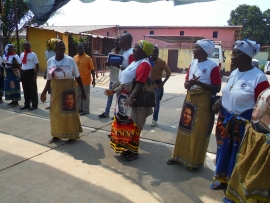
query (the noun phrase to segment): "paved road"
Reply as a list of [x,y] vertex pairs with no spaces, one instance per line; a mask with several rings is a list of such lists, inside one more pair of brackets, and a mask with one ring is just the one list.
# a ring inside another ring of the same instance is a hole
[[[98,77],[99,82],[97,87],[91,89],[91,95],[90,114],[80,118],[84,129],[80,140],[71,145],[66,145],[63,141],[50,145],[46,143],[50,139],[49,116],[49,111],[45,109],[50,103],[39,103],[39,110],[31,111],[26,110],[22,111],[18,108],[9,108],[5,103],[0,105],[0,113],[1,117],[0,124],[0,197],[1,203],[33,202],[118,202],[181,202],[185,203],[194,202],[203,203],[220,202],[224,195],[224,191],[213,191],[208,188],[212,178],[214,166],[213,162],[215,150],[215,143],[214,136],[211,136],[205,167],[199,170],[189,171],[182,165],[167,166],[166,161],[171,155],[176,135],[176,131],[180,115],[181,106],[185,97],[183,86],[184,75],[178,74],[171,77],[165,87],[165,94],[161,104],[160,118],[158,127],[150,128],[152,117],[148,118],[142,134],[140,145],[140,159],[133,162],[124,162],[119,156],[114,154],[110,149],[107,135],[110,129],[111,119],[98,119],[97,115],[101,113],[105,107],[106,99],[103,93],[108,77]],[[39,76],[38,83],[40,94],[46,82]]]

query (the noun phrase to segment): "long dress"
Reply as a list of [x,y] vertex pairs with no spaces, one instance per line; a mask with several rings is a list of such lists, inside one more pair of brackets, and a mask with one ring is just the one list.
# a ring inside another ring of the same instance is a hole
[[66,139],[79,139],[79,133],[82,132],[82,127],[80,122],[75,89],[76,84],[74,78],[79,76],[79,72],[74,59],[66,55],[65,55],[61,62],[56,61],[54,56],[48,60],[47,65],[48,72],[47,73],[47,79],[52,81],[50,82],[52,91],[51,96],[50,119],[51,135],[54,137]]
[[228,82],[222,91],[222,108],[219,114],[216,129],[217,152],[216,159],[216,167],[214,175],[214,180],[218,180],[222,183],[227,183],[230,178],[235,165],[236,155],[243,138],[245,130],[245,126],[247,122],[251,120],[252,111],[254,107],[257,96],[264,90],[269,87],[268,81],[265,75],[257,68],[254,68],[248,71],[241,72],[237,69],[232,72],[229,78]]
[[126,151],[130,151],[134,153],[138,153],[139,146],[140,136],[141,131],[145,123],[147,117],[153,113],[152,108],[150,107],[125,107],[124,104],[130,94],[130,91],[133,79],[136,78],[136,81],[142,82],[146,82],[147,79],[150,73],[151,67],[147,59],[143,59],[143,60],[131,63],[125,70],[121,72],[120,80],[121,84],[115,89],[117,92],[117,99],[116,103],[114,120],[112,124],[111,133],[111,140],[110,145],[113,151],[121,154]]
[[261,93],[254,108],[252,115],[252,119],[251,123],[246,126],[246,131],[238,152],[236,156],[236,163],[233,172],[229,181],[226,193],[231,199],[238,203],[242,202],[251,203],[255,203],[270,202],[270,178],[269,174],[270,166],[270,88]]
[[[190,168],[198,168],[203,166],[210,137],[214,121],[214,115],[211,111],[210,106],[210,101],[212,93],[199,87],[194,85],[188,90],[187,95],[183,104],[179,124],[177,136],[175,144],[174,152],[172,156],[172,160],[176,161]],[[200,76],[199,80],[204,83],[218,85],[222,83],[220,78],[218,66],[213,62],[207,59],[205,62],[198,63],[195,59],[191,64],[189,71],[187,75],[186,79],[191,79],[193,75]]]
[[[11,66],[6,66],[4,72],[5,70],[4,77],[5,75],[4,82],[5,100],[8,100],[17,101],[21,100],[20,81],[20,72],[18,68],[14,68]],[[16,54],[5,57],[7,56],[3,56],[3,60],[6,62],[11,64],[14,63],[14,59],[19,65],[21,63],[20,60],[19,56]]]

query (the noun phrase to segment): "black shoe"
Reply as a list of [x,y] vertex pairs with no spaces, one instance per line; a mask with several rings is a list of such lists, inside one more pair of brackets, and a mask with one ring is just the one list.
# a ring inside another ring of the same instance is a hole
[[14,104],[14,101],[11,102],[6,105],[10,106]]
[[110,116],[104,112],[105,113],[103,113],[97,116],[100,118],[108,118]]
[[24,106],[20,108],[21,110],[28,109],[31,107],[29,106]]
[[36,110],[38,108],[36,107],[31,107],[27,110]]
[[89,114],[89,112],[83,111],[81,112],[80,113],[81,116]]
[[14,102],[11,106],[11,107],[15,107],[19,105],[18,101],[14,101]]

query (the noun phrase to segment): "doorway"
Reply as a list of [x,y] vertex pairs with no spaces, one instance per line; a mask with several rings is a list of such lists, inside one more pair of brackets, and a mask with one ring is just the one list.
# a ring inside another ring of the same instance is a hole
[[178,50],[168,50],[168,59],[167,64],[171,71],[172,72],[178,72],[178,66],[177,68],[178,60]]

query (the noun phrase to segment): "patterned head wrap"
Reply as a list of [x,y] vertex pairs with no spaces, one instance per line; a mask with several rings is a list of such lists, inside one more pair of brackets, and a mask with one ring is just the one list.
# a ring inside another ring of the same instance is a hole
[[139,45],[146,54],[147,56],[151,56],[153,54],[153,50],[154,48],[153,44],[145,40],[139,40],[137,44]]
[[213,42],[209,40],[203,39],[201,40],[199,40],[195,43],[202,47],[203,50],[209,55],[213,53],[215,49],[215,46]]
[[236,41],[235,46],[234,48],[239,50],[241,51],[252,58],[259,52],[260,48],[260,44],[258,44],[254,41],[247,39],[243,39],[245,40],[240,40]]
[[52,38],[48,40],[47,39],[46,46],[48,51],[54,51],[54,50],[56,47],[57,42],[63,41],[57,38]]
[[10,46],[13,46],[13,44],[7,44],[5,47],[4,52],[4,54],[7,58],[8,54],[8,50]]

